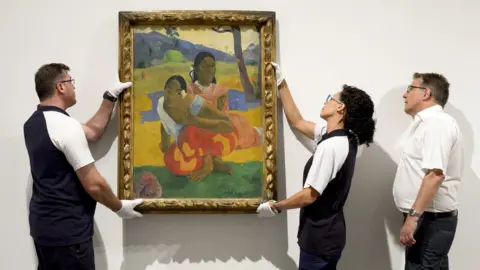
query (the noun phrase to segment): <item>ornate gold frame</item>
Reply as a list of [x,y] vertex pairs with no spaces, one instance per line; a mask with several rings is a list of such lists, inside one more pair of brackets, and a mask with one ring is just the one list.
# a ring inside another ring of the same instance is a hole
[[[214,213],[254,213],[259,204],[268,200],[276,199],[277,195],[276,172],[277,138],[276,80],[273,67],[270,63],[275,60],[276,51],[275,28],[275,12],[245,11],[164,11],[138,12],[119,12],[119,76],[121,81],[133,81],[133,27],[139,25],[190,25],[195,24],[220,26],[231,25],[256,25],[261,33],[262,85],[263,127],[265,132],[264,141],[264,160],[262,185],[263,189],[263,194],[261,198],[243,199],[147,199],[136,208],[143,213],[203,213],[207,212]],[[133,115],[132,88],[128,88],[119,99],[119,136],[118,169],[118,198],[123,199],[132,199],[133,187],[133,155],[134,147],[132,137],[132,131],[133,125],[131,117]]]

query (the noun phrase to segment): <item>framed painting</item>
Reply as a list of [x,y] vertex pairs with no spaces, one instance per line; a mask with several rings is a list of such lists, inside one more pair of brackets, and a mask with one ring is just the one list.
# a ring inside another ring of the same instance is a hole
[[132,81],[133,85],[122,94],[119,101],[119,149],[118,196],[122,199],[144,198],[144,202],[136,208],[143,213],[254,213],[259,203],[276,198],[277,113],[276,108],[276,79],[271,62],[275,60],[275,13],[254,11],[155,11],[151,12],[119,12],[119,75],[121,81]]

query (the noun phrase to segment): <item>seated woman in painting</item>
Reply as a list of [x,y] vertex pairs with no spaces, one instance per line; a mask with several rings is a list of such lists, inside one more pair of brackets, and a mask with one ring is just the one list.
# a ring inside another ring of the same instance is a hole
[[194,58],[193,69],[190,75],[192,79],[192,83],[187,88],[187,93],[188,93],[203,97],[207,103],[226,113],[232,124],[236,129],[238,133],[238,141],[236,147],[238,149],[243,149],[261,145],[261,128],[255,128],[241,115],[229,111],[228,94],[227,90],[221,85],[217,84],[215,76],[216,70],[216,65],[214,56],[207,52],[201,52]]
[[[188,175],[191,180],[197,181],[201,180],[213,171],[231,173],[231,167],[222,161],[220,157],[230,154],[235,148],[238,138],[238,132],[229,119],[225,114],[206,102],[203,97],[185,93],[186,83],[183,77],[175,75],[171,77],[166,81],[164,89],[164,96],[159,99],[157,111],[162,123],[161,128],[161,141],[160,146],[164,156],[165,165],[173,173],[179,175]],[[169,141],[172,136],[174,140],[173,144]]]

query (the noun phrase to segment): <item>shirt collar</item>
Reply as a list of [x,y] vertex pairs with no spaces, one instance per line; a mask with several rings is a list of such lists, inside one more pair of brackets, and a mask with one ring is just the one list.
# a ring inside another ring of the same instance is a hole
[[38,105],[37,108],[38,111],[54,111],[62,113],[68,116],[70,115],[64,110],[60,108],[55,106],[45,105]]
[[439,105],[435,105],[431,107],[430,107],[419,112],[415,115],[415,119],[418,119],[424,121],[430,116],[438,112],[444,111],[443,110],[443,108]]

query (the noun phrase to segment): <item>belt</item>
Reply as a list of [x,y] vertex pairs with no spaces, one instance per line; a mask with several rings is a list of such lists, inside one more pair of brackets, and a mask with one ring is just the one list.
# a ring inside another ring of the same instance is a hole
[[458,215],[458,210],[452,210],[454,211],[446,212],[426,212],[426,211],[422,214],[426,217],[433,218],[438,218],[453,217]]
[[[444,212],[430,212],[424,211],[422,215],[424,217],[436,219],[434,218],[440,218],[453,217],[458,215],[458,210],[452,210],[454,211]],[[406,213],[403,213],[404,218],[405,217],[409,214]]]

